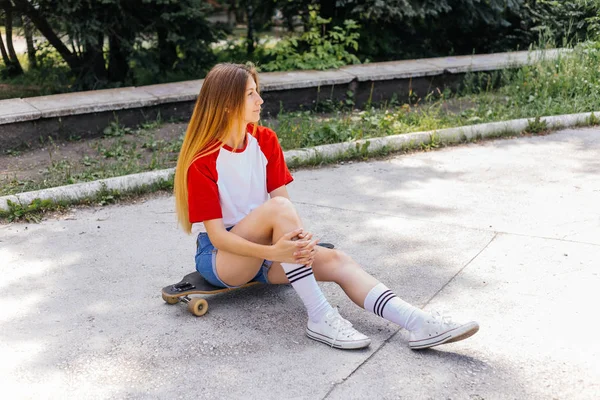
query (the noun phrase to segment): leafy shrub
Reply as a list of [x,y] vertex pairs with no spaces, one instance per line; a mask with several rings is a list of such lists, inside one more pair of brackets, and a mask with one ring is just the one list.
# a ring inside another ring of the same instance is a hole
[[265,50],[265,58],[270,61],[260,67],[262,71],[278,71],[314,69],[321,70],[332,68],[338,68],[345,65],[361,63],[358,58],[349,50],[357,51],[359,34],[357,31],[360,26],[353,20],[345,20],[342,27],[337,25],[325,32],[325,27],[332,21],[319,16],[316,10],[312,9],[309,13],[308,29],[299,37],[291,37],[280,41],[273,48]]

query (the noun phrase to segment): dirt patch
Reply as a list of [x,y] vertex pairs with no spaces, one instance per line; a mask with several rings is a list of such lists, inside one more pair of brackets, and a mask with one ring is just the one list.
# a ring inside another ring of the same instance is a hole
[[3,151],[0,155],[0,196],[19,186],[25,191],[54,186],[52,183],[71,178],[71,183],[87,181],[151,169],[157,169],[175,166],[179,149],[187,124],[183,123],[165,123],[157,127],[144,128],[134,131],[121,128],[109,132],[112,136],[86,140],[77,140],[57,143],[53,142],[40,149]]

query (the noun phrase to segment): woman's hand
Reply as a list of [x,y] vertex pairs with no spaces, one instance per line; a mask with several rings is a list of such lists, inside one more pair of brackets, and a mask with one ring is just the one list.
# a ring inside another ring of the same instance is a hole
[[319,239],[311,240],[313,236],[312,233],[304,231],[297,236],[301,240],[309,242],[303,247],[298,249],[294,254],[297,260],[296,263],[308,266],[312,266],[318,247],[317,246]]
[[300,228],[283,235],[275,244],[271,246],[271,256],[270,260],[275,261],[293,264],[298,264],[310,266],[312,265],[316,251],[315,247],[319,240],[312,240],[312,234],[308,232],[305,232]]

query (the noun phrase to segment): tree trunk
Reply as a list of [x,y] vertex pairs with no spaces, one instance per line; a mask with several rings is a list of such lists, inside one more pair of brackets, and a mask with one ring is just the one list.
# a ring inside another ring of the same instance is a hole
[[253,8],[249,0],[248,0],[246,8],[247,18],[247,55],[249,56],[253,53],[255,49],[254,42],[254,34],[253,17],[254,11],[253,13]]
[[68,49],[56,34],[46,19],[39,13],[37,9],[30,4],[28,0],[12,0],[16,9],[29,18],[40,32],[59,53],[63,58],[73,72],[77,73],[81,70],[82,66],[81,60]]
[[107,80],[107,74],[103,52],[104,37],[103,33],[99,33],[95,42],[88,42],[84,44],[83,61],[82,67],[79,71],[79,77],[81,79],[87,76],[93,77],[96,81],[92,82],[86,80],[82,80],[84,87],[92,89],[96,88],[98,82]]
[[14,75],[18,75],[23,74],[23,70],[18,58],[14,49],[12,38],[12,6],[9,1],[5,1],[4,4],[5,18],[6,40],[6,45],[11,64],[11,68]]
[[119,38],[122,37],[123,32],[117,33],[112,32],[109,36],[109,52],[108,75],[108,79],[113,82],[124,82],[127,77],[129,70],[129,65],[125,50],[122,45],[123,41]]
[[163,75],[167,72],[172,70],[174,65],[177,60],[177,52],[176,48],[172,43],[167,40],[168,34],[168,30],[164,27],[158,27],[157,30],[159,53],[159,70]]
[[285,16],[287,28],[289,32],[293,32],[295,31],[294,24],[294,15],[293,15],[290,13]]
[[234,28],[237,22],[236,12],[237,6],[236,7],[237,0],[230,0],[228,9],[227,13],[228,19],[228,25]]
[[27,50],[29,65],[29,67],[34,69],[37,68],[36,52],[33,39],[33,33],[32,24],[30,20],[27,16],[22,16],[22,23],[24,30],[27,46]]
[[0,34],[0,52],[2,56],[2,58],[6,68],[7,68],[10,66],[11,62],[9,58],[8,54],[6,50],[2,36]]
[[236,19],[236,25],[239,25],[244,23],[245,22],[244,17],[245,19],[245,12],[243,7],[239,6],[239,2],[240,1],[236,0],[235,1],[238,5],[234,10]]

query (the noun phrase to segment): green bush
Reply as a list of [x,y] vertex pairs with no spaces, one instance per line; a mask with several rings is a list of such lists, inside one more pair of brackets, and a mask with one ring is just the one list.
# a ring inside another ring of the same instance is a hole
[[522,28],[520,31],[527,42],[536,42],[540,37],[560,45],[571,44],[600,38],[600,0],[580,0],[566,1],[544,0],[525,0],[523,10],[520,15]]
[[[539,41],[540,35],[553,39],[556,44],[575,43],[594,38],[600,31],[600,0],[578,0],[568,1],[546,0],[441,0],[437,1],[425,0],[344,0],[332,2],[321,2],[320,15],[324,18],[332,18],[332,25],[340,25],[344,20],[353,19],[360,25],[357,56],[362,60],[367,59],[378,61],[443,56],[463,54],[499,52],[526,48]],[[283,10],[296,15],[303,12],[303,4],[312,4],[312,0],[302,0],[294,3],[293,7]]]
[[265,50],[265,58],[269,61],[259,67],[264,71],[280,71],[313,69],[322,70],[332,68],[338,68],[345,65],[361,63],[358,58],[349,50],[357,51],[359,35],[357,31],[359,27],[354,20],[344,20],[343,27],[335,26],[326,32],[326,27],[332,20],[319,17],[315,9],[312,9],[309,14],[308,30],[299,37],[291,37],[280,41],[272,48]]

